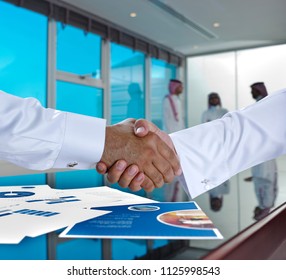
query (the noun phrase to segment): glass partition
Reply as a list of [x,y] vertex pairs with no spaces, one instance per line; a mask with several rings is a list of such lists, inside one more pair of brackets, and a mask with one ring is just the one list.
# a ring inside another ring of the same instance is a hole
[[176,66],[154,58],[152,58],[151,69],[151,110],[150,108],[151,114],[151,121],[155,124],[161,129],[163,128],[162,119],[162,102],[165,96],[169,93],[168,90],[169,79],[176,79]]
[[101,76],[101,37],[94,34],[86,33],[82,30],[68,25],[63,25],[59,22],[57,25],[57,68],[58,70],[75,74],[85,77],[85,76],[99,79]]
[[[103,89],[101,77],[101,38],[93,34],[88,34],[82,30],[69,26],[64,26],[58,22],[57,27],[57,43],[56,48],[57,66],[57,80],[56,84],[55,105],[57,109],[61,110],[89,116],[103,118]],[[64,243],[58,243],[55,250],[58,259],[101,259],[101,244],[99,240],[83,240],[79,239]],[[104,185],[103,176],[92,170],[85,170],[58,172],[54,175],[56,188],[65,189],[96,187]]]
[[[256,101],[252,98],[250,85],[257,82],[264,82],[269,95],[271,95],[274,91],[285,88],[285,78],[283,74],[285,72],[286,64],[286,45],[275,46],[246,50],[237,52],[237,93],[238,107],[241,108],[254,103]],[[244,228],[254,222],[253,217],[253,212],[258,203],[254,191],[254,182],[245,182],[243,179],[251,175],[250,170],[248,170],[239,175],[240,193],[240,198],[241,228]],[[275,207],[286,201],[286,156],[281,156],[276,160],[278,171],[278,193],[275,203]],[[249,189],[251,190],[249,194]]]
[[[187,62],[188,98],[188,119],[191,126],[201,123],[201,115],[207,106],[207,95],[211,92],[216,92],[220,94],[222,101],[222,105],[230,111],[242,108],[255,102],[252,98],[251,93],[250,85],[256,82],[264,82],[269,94],[274,91],[285,87],[285,80],[283,75],[286,64],[286,45],[281,45],[269,47],[259,48],[235,52],[231,52],[202,56],[188,58]],[[254,222],[254,210],[258,203],[255,193],[253,182],[246,182],[245,178],[251,176],[251,169],[244,171],[230,179],[230,192],[223,196],[223,205],[220,211],[216,212],[212,211],[210,207],[210,198],[208,193],[203,194],[195,199],[221,231],[225,239],[219,242],[209,241],[191,241],[191,246],[205,248],[213,248],[228,239]],[[275,204],[275,208],[286,199],[286,184],[285,155],[277,159],[278,169],[278,195]]]
[[[151,63],[151,96],[150,107],[151,121],[157,126],[161,129],[163,129],[163,109],[162,104],[164,98],[168,93],[168,89],[169,79],[176,79],[176,65],[169,64],[163,61],[158,59],[152,58]],[[152,193],[152,199],[160,201],[164,201],[164,192],[163,188],[155,189]]]
[[112,42],[111,47],[111,123],[113,124],[121,121],[127,118],[145,118],[145,94],[144,81],[145,61],[145,57],[143,53],[135,51],[129,48],[118,45]]
[[[33,97],[38,99],[44,107],[46,104],[46,94],[47,50],[47,18],[43,16],[27,10],[21,9],[1,1],[0,4],[0,35],[1,39],[0,50],[0,76],[1,86],[0,90],[22,97]],[[0,244],[0,259],[5,260],[34,259],[46,259],[47,256],[46,251],[46,238],[44,235],[36,238],[26,238],[18,245]],[[31,185],[40,185],[46,183],[46,175],[44,174],[32,174],[16,176],[10,176],[0,177],[0,186]],[[10,174],[15,174],[13,169]]]

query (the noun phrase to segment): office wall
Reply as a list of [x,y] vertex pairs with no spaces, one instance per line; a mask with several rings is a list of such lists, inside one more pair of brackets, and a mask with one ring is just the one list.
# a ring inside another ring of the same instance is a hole
[[[268,47],[258,48],[234,52],[229,52],[204,56],[192,57],[187,59],[188,122],[190,127],[201,123],[201,114],[207,107],[207,95],[211,92],[216,92],[220,94],[222,102],[222,106],[226,108],[230,111],[242,108],[255,102],[250,93],[250,85],[256,82],[263,81],[268,89],[269,94],[276,90],[286,87],[285,75],[284,75],[286,64],[286,45],[280,45]],[[208,192],[195,199],[211,218],[224,236],[226,240],[255,221],[253,218],[253,211],[257,203],[254,191],[253,183],[246,183],[243,179],[251,175],[249,169],[231,178],[231,186],[229,194],[224,195],[223,206],[220,212],[214,212],[210,209]],[[285,157],[283,156],[277,159],[278,167],[278,184],[279,188],[276,206],[282,203],[286,198]],[[224,241],[212,242],[214,241],[191,241],[192,246],[207,248],[213,248]]]

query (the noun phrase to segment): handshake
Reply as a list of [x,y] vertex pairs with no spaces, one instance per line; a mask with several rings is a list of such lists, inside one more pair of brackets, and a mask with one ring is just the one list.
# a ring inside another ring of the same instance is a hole
[[100,161],[96,166],[97,171],[101,174],[107,173],[107,178],[111,184],[118,182],[121,187],[129,187],[132,191],[137,191],[142,188],[149,193],[155,188],[161,187],[165,183],[173,181],[174,177],[181,175],[182,171],[180,165],[180,163],[170,136],[148,121],[142,120],[128,119],[124,121],[106,128],[105,147]]

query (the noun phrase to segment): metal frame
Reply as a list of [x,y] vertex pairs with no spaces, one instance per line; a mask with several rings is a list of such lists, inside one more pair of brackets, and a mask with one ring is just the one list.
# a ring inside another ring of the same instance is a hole
[[[48,47],[47,80],[47,107],[52,108],[56,108],[56,83],[58,80],[76,84],[79,84],[97,88],[103,89],[104,102],[104,118],[110,119],[110,102],[109,98],[110,94],[110,82],[109,75],[110,71],[109,66],[110,57],[109,52],[110,47],[110,42],[106,40],[101,40],[103,41],[101,49],[102,75],[102,79],[96,79],[85,75],[83,76],[67,72],[56,70],[56,54],[57,32],[57,24],[55,20],[49,18],[48,25]],[[54,260],[57,258],[56,253],[56,248],[58,244],[70,240],[68,239],[59,239],[57,233],[53,232],[47,234],[47,259]],[[102,259],[111,259],[111,241],[109,242],[102,240]],[[55,188],[55,173],[46,173],[46,179],[47,183],[50,187]]]
[[[47,66],[47,107],[51,108],[55,108],[56,100],[56,42],[56,22],[51,19],[48,22],[48,52],[47,57],[48,55]],[[53,232],[47,234],[47,259],[52,260],[56,259],[56,253],[57,237]],[[55,177],[54,173],[46,173],[46,182],[51,188],[55,188]]]

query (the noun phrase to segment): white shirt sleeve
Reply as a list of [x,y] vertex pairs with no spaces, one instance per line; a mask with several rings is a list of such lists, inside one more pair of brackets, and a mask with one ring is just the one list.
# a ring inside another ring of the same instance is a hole
[[286,88],[269,96],[256,103],[241,110],[226,114],[223,118],[206,123],[170,134],[177,152],[180,158],[182,168],[186,183],[186,192],[193,198],[219,185],[234,175],[238,173],[262,162],[276,158],[281,155],[286,153]]
[[96,162],[100,160],[104,148],[106,120],[81,115],[43,108],[37,100],[33,98],[20,98],[0,91],[0,159],[4,160],[28,169],[39,170],[44,170],[52,168],[66,168],[87,169],[95,167]]

